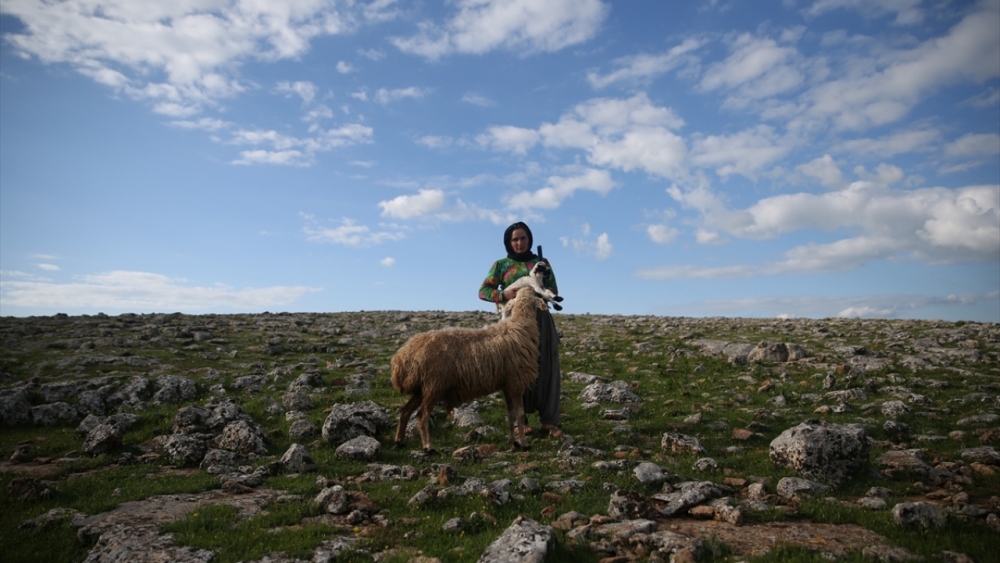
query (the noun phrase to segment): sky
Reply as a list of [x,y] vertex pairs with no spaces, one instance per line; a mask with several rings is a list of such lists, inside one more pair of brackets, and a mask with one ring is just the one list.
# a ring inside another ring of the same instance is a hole
[[1000,322],[1000,0],[603,1],[599,0],[293,0],[278,2],[247,0],[4,0],[0,6],[0,316],[71,314],[494,310],[476,295],[493,262],[505,255],[502,233],[514,221],[526,221],[556,274],[565,313],[698,317],[931,319]]

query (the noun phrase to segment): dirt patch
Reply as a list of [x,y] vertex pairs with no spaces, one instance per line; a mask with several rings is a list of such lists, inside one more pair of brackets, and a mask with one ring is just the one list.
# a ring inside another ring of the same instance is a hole
[[831,553],[839,558],[853,551],[859,551],[865,547],[880,544],[889,544],[888,539],[857,525],[842,525],[806,522],[786,523],[779,522],[738,526],[713,520],[674,519],[660,523],[661,529],[727,544],[739,557],[760,556],[779,546],[801,546],[815,551]]

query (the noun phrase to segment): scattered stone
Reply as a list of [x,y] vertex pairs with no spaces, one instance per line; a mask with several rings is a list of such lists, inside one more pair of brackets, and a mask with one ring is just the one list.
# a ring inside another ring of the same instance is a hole
[[547,555],[555,546],[555,536],[552,528],[519,516],[495,541],[488,546],[478,559],[478,563],[543,563]]
[[838,484],[867,465],[870,445],[864,428],[859,425],[840,425],[814,419],[810,419],[797,426],[785,431],[771,442],[769,455],[772,462],[777,465],[789,467],[808,479],[815,479],[833,485]]
[[378,457],[381,451],[381,445],[378,440],[369,436],[359,436],[343,443],[335,449],[336,458],[365,461],[371,461]]
[[925,529],[940,528],[945,525],[947,517],[946,513],[943,509],[932,503],[924,502],[906,502],[895,505],[892,510],[892,516],[894,523],[902,527]]

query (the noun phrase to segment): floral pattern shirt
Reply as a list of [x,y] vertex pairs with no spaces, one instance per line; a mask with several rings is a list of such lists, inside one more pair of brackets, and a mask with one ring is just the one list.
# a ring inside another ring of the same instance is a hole
[[[494,262],[487,276],[483,282],[478,295],[481,300],[497,303],[502,301],[501,292],[519,278],[526,276],[539,260],[533,259],[526,262],[520,262],[506,257]],[[544,281],[544,286],[554,292],[558,293],[554,272]]]

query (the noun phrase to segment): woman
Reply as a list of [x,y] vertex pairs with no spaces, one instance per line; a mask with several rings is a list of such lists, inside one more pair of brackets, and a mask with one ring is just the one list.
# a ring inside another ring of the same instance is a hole
[[[525,413],[539,412],[542,428],[554,437],[560,437],[564,434],[560,426],[560,413],[561,373],[558,354],[559,338],[554,321],[549,311],[539,311],[537,317],[540,336],[539,376],[536,385],[524,394]],[[517,289],[507,289],[516,280],[527,275],[540,258],[531,252],[533,241],[532,234],[526,223],[518,222],[509,226],[504,233],[504,240],[507,256],[494,262],[479,291],[479,298],[485,301],[501,304],[515,297]],[[545,281],[544,286],[558,294],[555,277],[552,273]]]

